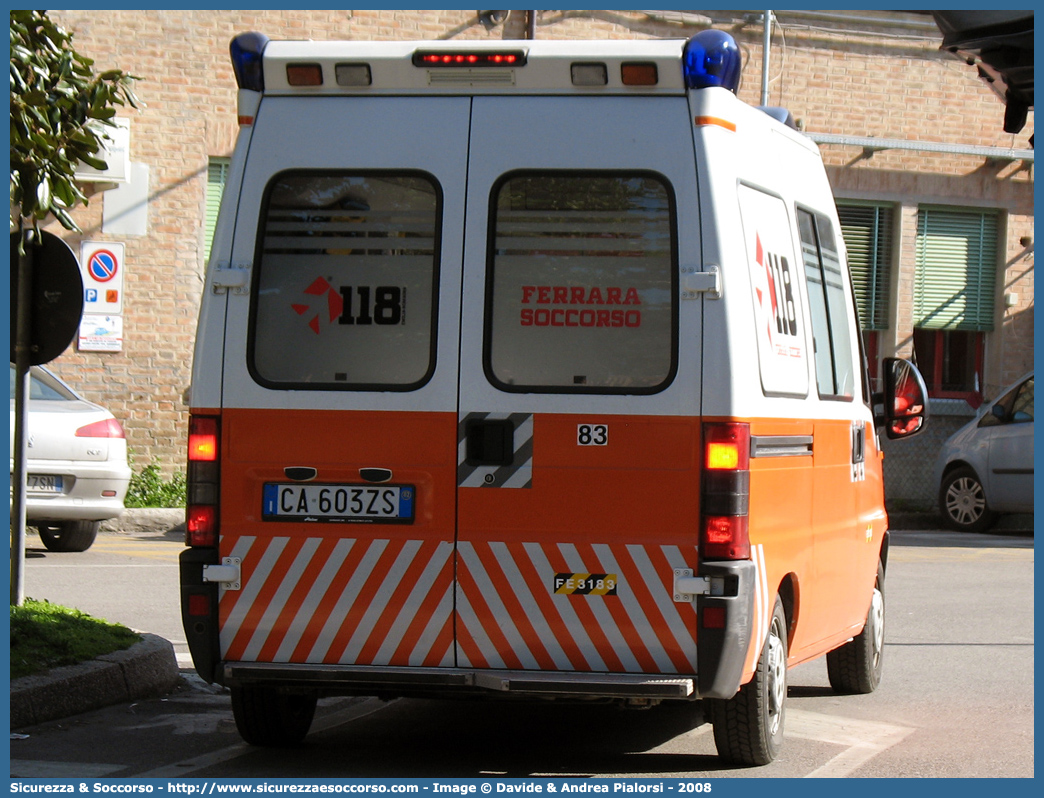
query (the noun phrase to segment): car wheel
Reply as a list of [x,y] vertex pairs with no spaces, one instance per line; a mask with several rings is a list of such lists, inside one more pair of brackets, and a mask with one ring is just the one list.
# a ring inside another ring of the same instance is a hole
[[231,688],[231,703],[236,726],[243,739],[249,744],[264,747],[287,747],[296,745],[304,739],[311,725],[317,704],[317,696],[313,694],[290,693],[273,687],[249,685]]
[[775,759],[782,745],[787,687],[787,623],[781,600],[777,596],[768,634],[762,649],[754,676],[733,698],[708,700],[716,748],[720,757],[729,762],[748,765],[766,765]]
[[960,467],[946,474],[940,487],[939,504],[945,523],[954,530],[969,532],[982,532],[991,526],[996,515],[988,506],[983,485],[974,470],[968,467]]
[[38,525],[38,531],[42,542],[47,550],[55,552],[82,552],[88,550],[95,540],[101,525],[101,521],[65,521],[55,523]]
[[831,687],[838,693],[865,694],[873,692],[880,683],[882,670],[885,616],[884,587],[884,570],[879,560],[871,603],[862,632],[852,640],[827,654],[828,677]]

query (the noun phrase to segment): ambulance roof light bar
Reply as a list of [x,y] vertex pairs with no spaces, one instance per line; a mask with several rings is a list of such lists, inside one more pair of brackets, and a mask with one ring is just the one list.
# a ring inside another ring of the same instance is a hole
[[708,29],[695,34],[685,45],[683,52],[683,75],[687,87],[691,89],[699,89],[711,87],[724,87],[735,94],[739,87],[742,65],[742,55],[733,37],[724,31]]
[[230,43],[230,55],[237,82],[238,88],[260,92],[264,91],[264,78],[262,66],[262,58],[263,52],[270,40],[266,35],[256,32],[247,32],[234,37]]

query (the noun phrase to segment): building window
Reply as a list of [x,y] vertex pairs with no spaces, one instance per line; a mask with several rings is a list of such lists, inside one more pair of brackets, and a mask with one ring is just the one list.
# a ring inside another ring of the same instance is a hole
[[848,256],[848,261],[859,317],[861,329],[865,331],[887,329],[889,321],[889,289],[892,253],[893,208],[883,205],[839,205],[837,209]]
[[893,246],[894,212],[891,205],[863,203],[839,204],[837,208],[842,234],[846,247],[850,272],[870,378],[877,378],[877,360],[879,348],[879,331],[887,329],[889,322],[889,292]]
[[226,158],[210,158],[208,166],[206,197],[204,242],[204,262],[208,262],[222,196],[229,169],[230,159]]
[[914,326],[929,329],[988,331],[993,329],[994,317],[997,247],[997,214],[992,212],[923,208],[918,213],[914,310]]
[[965,398],[974,405],[981,401],[981,384],[983,369],[984,333],[993,330],[995,305],[998,216],[996,212],[943,208],[921,208],[918,214],[914,303],[914,333],[915,355],[932,397]]
[[979,332],[914,328],[914,354],[917,365],[925,380],[930,396],[937,398],[965,399],[975,408],[982,403],[981,382],[983,367],[984,333]]

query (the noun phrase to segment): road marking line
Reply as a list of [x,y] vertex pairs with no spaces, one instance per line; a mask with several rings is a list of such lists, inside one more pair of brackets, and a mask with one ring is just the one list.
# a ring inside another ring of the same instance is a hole
[[803,710],[787,708],[785,736],[800,738],[846,746],[848,748],[806,775],[805,778],[839,778],[846,777],[874,757],[900,742],[916,730],[912,728],[873,721],[860,720],[829,715]]
[[[165,765],[150,771],[134,774],[132,778],[161,778],[183,776],[236,758],[260,750],[244,742],[240,742],[201,756]],[[369,698],[361,702],[355,703],[344,709],[336,711],[316,719],[313,723],[309,733],[314,734],[366,716],[394,703],[374,698]]]
[[60,762],[53,761],[12,759],[10,763],[11,778],[49,778],[58,779],[81,778],[100,778],[125,769],[125,765],[94,763]]

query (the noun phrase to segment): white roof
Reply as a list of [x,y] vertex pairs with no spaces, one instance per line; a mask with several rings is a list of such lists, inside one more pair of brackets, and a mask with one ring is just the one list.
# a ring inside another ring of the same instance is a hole
[[[263,52],[265,93],[322,95],[337,94],[369,95],[376,94],[684,94],[681,58],[685,39],[650,39],[646,40],[605,40],[389,41],[270,41]],[[455,53],[522,52],[527,60],[524,66],[414,66],[413,56],[417,51]],[[623,86],[620,65],[634,62],[656,64],[658,80],[655,86]],[[570,75],[573,64],[605,63],[608,81],[606,86],[574,86]],[[323,72],[322,86],[289,86],[285,72],[288,64],[320,64]],[[368,64],[373,81],[370,86],[340,86],[336,78],[336,65]]]

